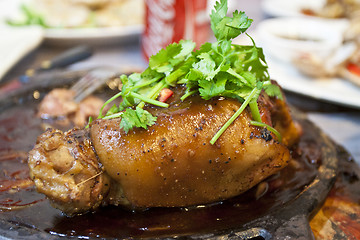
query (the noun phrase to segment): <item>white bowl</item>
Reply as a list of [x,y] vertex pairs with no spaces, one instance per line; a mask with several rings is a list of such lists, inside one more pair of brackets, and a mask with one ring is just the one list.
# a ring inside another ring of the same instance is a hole
[[330,55],[333,51],[341,45],[343,40],[343,34],[349,23],[347,20],[328,20],[315,18],[301,17],[288,17],[284,18],[275,18],[262,21],[257,27],[256,33],[259,46],[263,47],[265,52],[281,60],[289,62],[305,53],[311,53],[321,58],[325,58]]
[[316,12],[321,11],[321,10],[324,6],[325,5],[327,0],[262,0],[261,3],[261,7],[266,16],[275,17],[293,17],[306,16],[303,12],[304,9],[308,9],[313,11]]

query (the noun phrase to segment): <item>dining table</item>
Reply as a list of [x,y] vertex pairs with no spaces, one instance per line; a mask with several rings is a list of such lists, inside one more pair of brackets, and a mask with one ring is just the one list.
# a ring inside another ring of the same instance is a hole
[[[360,164],[360,107],[349,106],[339,103],[314,98],[305,94],[289,91],[285,89],[285,95],[287,100],[292,107],[306,114],[307,118],[311,121],[326,134],[337,144],[343,147],[350,155],[356,164]],[[109,66],[115,69],[123,70],[124,69],[144,69],[147,65],[147,61],[144,56],[141,47],[141,34],[127,39],[113,39],[110,41],[105,39],[89,42],[84,40],[79,44],[90,46],[93,51],[93,55],[86,59],[75,63],[65,68],[65,70],[81,70],[101,66]],[[2,79],[0,83],[6,83],[24,74],[28,69],[37,68],[41,63],[54,57],[75,45],[70,42],[50,42],[45,39],[42,43],[17,62],[7,73]],[[250,30],[255,30],[258,23],[269,18],[261,9],[262,0],[237,0],[236,7],[242,11],[245,11],[248,16],[254,20]],[[323,232],[330,228],[320,215],[325,213],[320,210],[321,214],[315,215],[311,221],[311,225],[314,229],[315,237],[320,238],[327,235]],[[359,215],[353,215],[352,221],[357,222],[359,227]],[[353,235],[354,239],[360,236],[358,230],[351,232],[359,235]],[[321,226],[324,229],[319,229],[319,221]],[[356,205],[357,211],[359,211],[359,205]]]

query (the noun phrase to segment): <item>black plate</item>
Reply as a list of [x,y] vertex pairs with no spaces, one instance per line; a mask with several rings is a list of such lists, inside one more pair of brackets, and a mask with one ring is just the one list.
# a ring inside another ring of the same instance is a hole
[[[245,205],[250,209],[245,213],[250,216],[246,222],[233,223],[237,221],[236,215],[228,215],[231,219],[227,221],[232,223],[227,226],[215,224],[213,229],[210,224],[205,230],[180,231],[170,234],[166,232],[158,236],[135,233],[131,233],[127,236],[121,234],[121,237],[142,238],[162,238],[223,239],[312,239],[313,235],[309,225],[309,219],[323,203],[336,178],[336,171],[338,163],[338,147],[326,135],[307,119],[305,115],[293,110],[295,118],[300,122],[304,129],[312,135],[308,138],[315,138],[321,159],[316,166],[316,174],[310,176],[306,183],[292,196],[263,210],[256,209],[257,215],[251,216],[255,210],[251,209],[252,203]],[[21,216],[22,210],[8,212],[0,209],[0,237],[14,239],[42,239],[75,238],[79,237],[90,238],[102,238],[111,239],[117,237],[110,235],[101,235],[101,230],[94,230],[86,236],[75,231],[70,232],[65,229],[77,225],[81,226],[85,224],[92,226],[90,221],[95,218],[105,219],[104,215],[108,214],[116,218],[117,210],[109,206],[99,213],[72,218],[68,218],[50,207],[46,200],[31,189],[27,189],[24,194],[31,195],[35,200],[39,200],[40,204],[34,203],[32,212]],[[36,105],[39,100],[32,99],[32,92],[36,89],[41,91],[45,89],[36,86],[22,91],[12,97],[0,103],[1,112],[0,119],[0,124],[5,120],[11,123],[11,127],[17,130],[11,130],[4,129],[0,131],[0,137],[6,135],[11,138],[20,139],[16,150],[29,151],[35,142],[34,135],[40,132],[40,120],[34,120],[29,124],[26,118],[33,115],[36,110]],[[204,216],[217,218],[216,214],[223,217],[222,212],[229,211],[229,205],[234,206],[242,198],[227,201],[205,209],[194,209],[189,211],[201,212]],[[189,215],[185,214],[190,209],[178,209],[165,213],[160,209],[140,214],[149,216],[154,213],[166,215],[183,218],[188,218]],[[46,222],[46,211],[55,216],[54,223]],[[0,149],[0,155],[8,150],[3,145]],[[17,120],[5,119],[12,114],[16,116]],[[127,218],[132,217],[130,212],[121,217]],[[15,109],[20,109],[21,114],[14,113]],[[5,194],[0,192],[0,202]],[[255,204],[254,209],[259,207]],[[343,153],[342,157],[346,157]]]

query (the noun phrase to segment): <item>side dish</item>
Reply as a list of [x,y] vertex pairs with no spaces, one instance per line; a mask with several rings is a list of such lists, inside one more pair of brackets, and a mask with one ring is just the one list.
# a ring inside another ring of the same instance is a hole
[[307,8],[302,9],[302,12],[307,15],[314,16],[329,18],[353,18],[359,16],[360,10],[360,5],[359,1],[355,0],[345,0],[347,1],[339,0],[325,0],[324,3],[323,7],[317,10],[305,9]]
[[21,5],[21,14],[8,20],[8,24],[16,26],[31,25],[39,25],[45,28],[74,28],[97,27],[114,27],[136,25],[143,24],[143,18],[145,9],[143,0],[33,0]]

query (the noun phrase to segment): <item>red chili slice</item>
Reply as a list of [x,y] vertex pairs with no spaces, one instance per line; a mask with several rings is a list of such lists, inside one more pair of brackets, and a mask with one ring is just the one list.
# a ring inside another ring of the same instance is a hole
[[161,90],[158,100],[161,102],[165,102],[173,95],[173,91],[167,88],[165,88]]
[[351,63],[350,62],[347,66],[348,71],[349,71],[353,74],[358,75],[356,76],[360,76],[360,68],[357,64]]

